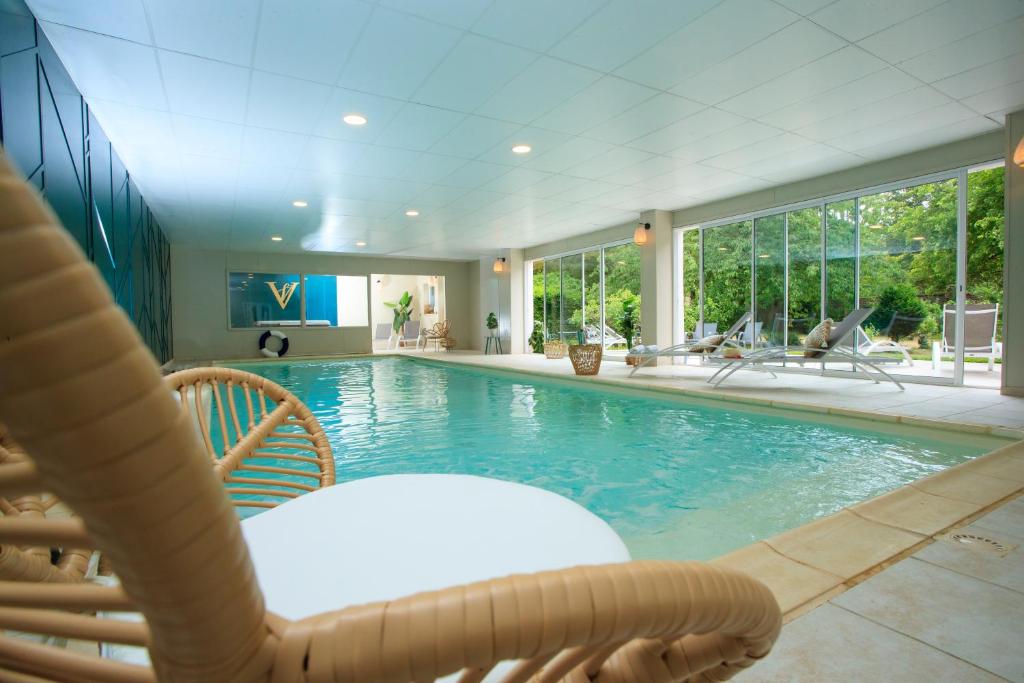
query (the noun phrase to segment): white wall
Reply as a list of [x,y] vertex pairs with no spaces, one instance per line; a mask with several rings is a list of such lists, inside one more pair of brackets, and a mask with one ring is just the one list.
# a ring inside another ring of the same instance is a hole
[[[458,348],[466,348],[470,326],[471,272],[478,266],[476,261],[443,261],[385,258],[327,254],[278,254],[233,252],[218,250],[202,250],[172,244],[171,257],[171,275],[174,354],[177,360],[208,360],[254,358],[259,357],[258,345],[259,329],[233,330],[228,328],[226,272],[231,271],[249,271],[365,275],[369,280],[375,272],[411,275],[436,274],[445,278],[446,315],[452,320],[452,334],[459,340]],[[324,328],[286,329],[290,344],[289,356],[324,355],[367,352],[371,350],[372,328],[368,326],[357,328]]]

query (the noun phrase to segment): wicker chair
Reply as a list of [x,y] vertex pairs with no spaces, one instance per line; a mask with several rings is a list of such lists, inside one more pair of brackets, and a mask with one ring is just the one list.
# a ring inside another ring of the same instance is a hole
[[438,350],[443,346],[449,335],[451,326],[450,318],[446,320],[436,323],[428,330],[424,334],[424,348],[426,348],[427,343],[432,342],[435,344],[435,348]]
[[[117,574],[121,586],[13,580],[0,580],[0,628],[148,647],[153,667],[103,659],[5,635],[0,638],[0,681],[174,682],[424,682],[461,671],[460,683],[480,682],[497,661],[519,660],[503,681],[712,681],[725,679],[767,655],[781,627],[778,604],[764,585],[740,573],[694,563],[646,562],[587,567],[497,579],[291,621],[267,613],[235,512],[218,478],[210,476],[210,452],[160,377],[156,363],[81,252],[27,185],[15,177],[0,155],[0,397],[0,420],[9,431],[0,472],[0,495],[9,499],[43,490],[53,491],[79,518],[60,520],[7,514],[0,522],[0,547],[99,549]],[[95,617],[95,613],[140,612],[142,623]]]
[[307,492],[335,483],[334,461],[329,443],[318,421],[299,399],[276,383],[251,373],[227,368],[204,367],[180,371],[165,377],[165,383],[178,394],[182,407],[192,418],[218,478],[223,481],[235,506],[245,508],[271,508]]

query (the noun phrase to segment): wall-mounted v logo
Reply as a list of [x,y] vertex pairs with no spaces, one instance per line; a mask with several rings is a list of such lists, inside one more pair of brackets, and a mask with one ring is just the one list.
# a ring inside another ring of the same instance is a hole
[[271,290],[276,300],[281,308],[285,309],[298,286],[298,282],[287,282],[278,290],[276,281],[269,281],[265,283]]

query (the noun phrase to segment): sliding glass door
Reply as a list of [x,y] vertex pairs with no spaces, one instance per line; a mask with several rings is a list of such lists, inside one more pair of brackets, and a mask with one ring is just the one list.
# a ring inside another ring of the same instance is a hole
[[625,328],[622,318],[624,306],[632,302],[636,307],[633,343],[639,343],[640,271],[640,248],[630,242],[600,246],[579,252],[533,261],[534,293],[533,311],[535,324],[542,322],[546,338],[575,344],[581,335],[586,343],[602,344],[607,355],[624,357],[627,350]]
[[[871,314],[844,345],[894,376],[922,381],[998,386],[1001,360],[1001,316],[1003,265],[1003,168],[991,167],[974,170],[963,169],[918,180],[806,203],[783,210],[766,211],[746,218],[684,228],[678,246],[680,319],[676,334],[679,339],[725,331],[745,313],[751,317],[739,336],[747,347],[799,346],[810,330],[826,317],[838,322],[858,309],[872,309]],[[837,363],[829,372],[851,371],[849,363]]]

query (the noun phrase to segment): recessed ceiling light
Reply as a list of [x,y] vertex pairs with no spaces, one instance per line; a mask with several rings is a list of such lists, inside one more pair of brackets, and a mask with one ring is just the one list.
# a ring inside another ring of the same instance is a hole
[[405,212],[405,215],[411,217],[415,217],[419,215],[419,211],[414,209],[410,209]]
[[532,146],[525,144],[515,144],[511,149],[512,152],[518,154],[526,154],[532,151]]
[[911,240],[918,241],[924,241],[926,237],[922,236],[915,236],[911,238],[913,239]]
[[368,244],[364,241],[358,241],[354,244],[358,247],[364,247]]
[[271,240],[274,241],[278,242],[283,240],[284,239],[280,236],[273,236],[272,235]]
[[726,251],[728,250],[727,247],[718,247],[718,251]]
[[347,124],[354,126],[361,126],[367,123],[367,118],[360,114],[355,113],[351,113],[343,116],[343,121]]
[[760,253],[759,258],[764,259],[768,258],[771,256],[768,254],[761,254]]
[[303,208],[308,206],[307,202],[303,200],[296,200],[292,202],[293,206],[300,208]]

